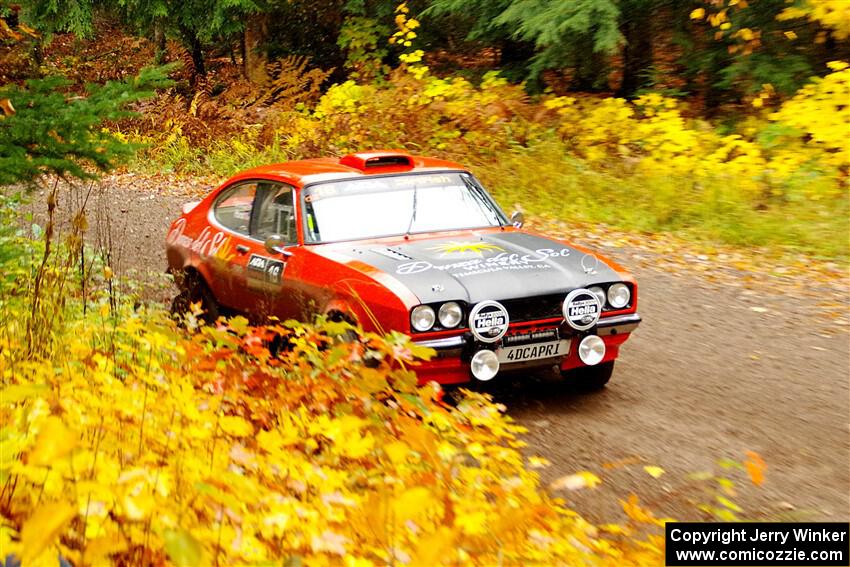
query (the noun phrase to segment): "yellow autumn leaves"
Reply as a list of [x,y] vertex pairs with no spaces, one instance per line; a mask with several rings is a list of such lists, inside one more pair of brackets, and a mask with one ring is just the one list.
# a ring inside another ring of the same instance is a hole
[[790,126],[805,136],[805,142],[797,144],[797,148],[813,159],[837,170],[850,168],[850,144],[847,139],[850,128],[850,107],[847,103],[850,98],[850,69],[847,62],[835,61],[828,64],[832,72],[823,78],[811,82],[805,86],[792,98],[786,102],[775,112],[769,116],[772,121]]
[[389,38],[389,43],[392,44],[398,43],[404,47],[411,47],[413,39],[417,38],[417,34],[414,30],[418,28],[420,24],[418,20],[409,17],[409,9],[405,1],[395,8],[396,15],[394,20],[398,30]]
[[[22,564],[31,565],[41,556],[43,551],[53,543],[67,527],[68,523],[76,516],[76,511],[71,505],[64,501],[58,501],[41,504],[34,510],[21,529],[20,533],[21,551],[19,555]],[[0,548],[7,552],[9,548]]]
[[[431,385],[417,389],[414,376],[398,362],[417,350],[402,335],[368,336],[352,343],[337,340],[340,326],[276,328],[291,339],[292,349],[278,359],[257,352],[265,332],[240,319],[186,335],[158,312],[124,310],[118,313],[96,309],[56,330],[54,358],[28,361],[20,344],[6,343],[0,357],[2,437],[0,551],[23,558],[26,565],[55,565],[59,555],[78,566],[137,561],[183,565],[236,564],[302,559],[312,565],[380,565],[394,562],[415,565],[478,563],[617,564],[659,561],[661,551],[656,542],[619,536],[612,540],[541,490],[536,473],[525,467],[517,435],[523,431],[484,396],[470,393],[453,409],[439,402]],[[362,366],[365,356],[382,361],[376,369]]]
[[[842,62],[831,63],[832,73],[807,85],[794,97],[767,116],[767,121],[750,120],[742,124],[739,132],[721,135],[705,122],[686,118],[680,102],[657,94],[643,95],[631,103],[621,99],[581,99],[562,97],[546,100],[543,105],[561,115],[560,133],[575,152],[590,161],[599,163],[613,159],[633,159],[637,170],[649,175],[676,175],[699,179],[724,178],[755,198],[769,187],[786,183],[796,175],[818,173],[840,185],[843,176],[839,172],[850,165],[850,148],[846,142],[847,132],[850,127],[850,109],[846,103],[850,95],[850,73]],[[783,127],[780,144],[775,137],[769,146],[760,143],[760,136],[772,123]],[[765,96],[756,100],[765,100],[773,90],[765,85]]]
[[781,21],[804,17],[812,21],[818,22],[829,30],[837,39],[842,40],[850,37],[850,4],[845,0],[801,0],[790,5],[783,10],[776,19]]
[[34,450],[29,453],[28,464],[48,467],[53,463],[66,457],[74,450],[78,442],[77,436],[70,431],[59,418],[53,415],[48,415],[41,424],[38,431]]
[[843,173],[850,164],[850,150],[844,139],[850,126],[850,108],[847,104],[850,72],[842,61],[830,63],[830,73],[822,79],[814,79],[790,99],[781,104],[772,86],[766,84],[749,102],[757,114],[722,132],[705,120],[698,119],[684,102],[656,93],[645,94],[632,101],[616,98],[582,97],[543,97],[539,104],[530,103],[521,86],[513,85],[494,72],[487,73],[478,87],[461,77],[443,78],[432,76],[420,61],[421,53],[408,54],[416,64],[395,73],[385,85],[345,83],[331,87],[319,102],[313,113],[296,116],[294,125],[281,128],[282,145],[295,155],[345,153],[372,146],[398,147],[415,139],[417,147],[489,162],[518,144],[530,147],[549,141],[556,131],[565,150],[598,170],[640,174],[648,179],[676,177],[691,182],[727,185],[732,197],[762,207],[765,199],[787,195],[786,186],[805,186],[806,198],[831,198],[840,194],[847,181]]
[[[779,21],[786,21],[805,18],[813,22],[817,22],[831,33],[836,39],[843,40],[850,36],[850,4],[845,0],[799,0],[795,2],[791,2],[775,17]],[[699,21],[704,19],[714,28],[725,30],[731,27],[729,19],[730,11],[738,13],[749,8],[749,3],[745,0],[721,0],[710,3],[713,12],[707,12],[706,8],[700,7],[693,9],[689,15],[690,19]],[[797,38],[793,31],[785,31],[785,36],[792,40]],[[744,41],[749,41],[753,37],[744,37]],[[747,30],[752,35],[753,31]]]

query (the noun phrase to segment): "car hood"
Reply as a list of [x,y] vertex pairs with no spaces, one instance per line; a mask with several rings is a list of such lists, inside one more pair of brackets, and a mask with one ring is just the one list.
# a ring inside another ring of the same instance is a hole
[[621,276],[602,260],[552,239],[518,231],[478,233],[434,239],[418,239],[389,244],[353,244],[349,247],[334,247],[334,255],[341,260],[340,255],[352,262],[362,263],[396,278],[416,295],[422,303],[459,300],[475,303],[488,299],[501,300],[552,294],[606,282],[621,281]]

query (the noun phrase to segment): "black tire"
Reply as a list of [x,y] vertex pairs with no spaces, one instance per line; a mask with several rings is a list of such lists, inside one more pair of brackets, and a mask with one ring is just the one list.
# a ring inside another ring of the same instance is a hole
[[202,320],[208,324],[212,324],[219,318],[221,311],[220,307],[212,292],[206,284],[199,276],[187,275],[183,280],[180,293],[172,300],[171,311],[172,315],[182,321],[183,317],[189,312],[191,304],[200,302],[203,310]]
[[597,391],[603,389],[610,380],[612,376],[614,368],[614,360],[594,366],[587,366],[571,370],[562,374],[571,384],[584,391]]
[[288,337],[275,333],[273,338],[268,343],[267,347],[272,357],[277,357],[291,351],[293,346],[293,344]]
[[[335,322],[346,322],[353,326],[357,326],[356,319],[350,314],[334,310],[329,312],[326,316],[328,321]],[[341,342],[351,344],[360,341],[360,336],[356,330],[352,329],[348,329],[338,336],[338,338]]]

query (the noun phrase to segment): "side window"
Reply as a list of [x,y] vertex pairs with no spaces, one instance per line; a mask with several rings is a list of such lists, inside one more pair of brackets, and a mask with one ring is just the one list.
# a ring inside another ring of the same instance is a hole
[[263,183],[260,188],[259,209],[256,213],[255,227],[252,236],[259,240],[264,240],[272,235],[281,235],[286,242],[293,244],[297,243],[297,235],[293,188],[287,185],[270,183]]
[[222,226],[239,233],[249,235],[251,214],[257,191],[257,184],[252,182],[237,185],[224,191],[215,202],[213,209],[215,218]]

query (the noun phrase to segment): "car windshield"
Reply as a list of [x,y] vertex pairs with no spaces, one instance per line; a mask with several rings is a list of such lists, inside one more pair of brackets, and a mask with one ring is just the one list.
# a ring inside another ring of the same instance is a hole
[[507,223],[506,217],[485,191],[470,174],[457,172],[433,174],[412,174],[392,176],[369,177],[310,185],[303,190],[306,242],[313,243],[351,240],[416,233],[500,226]]

